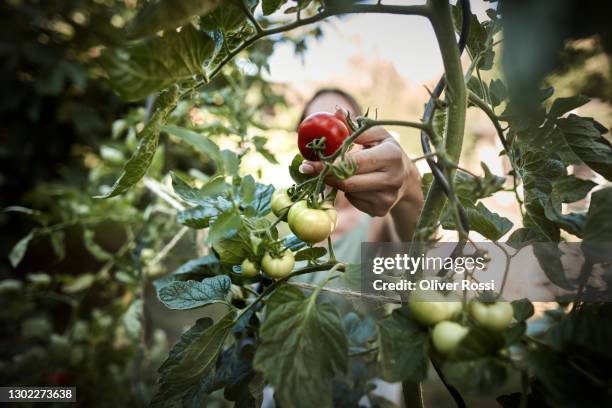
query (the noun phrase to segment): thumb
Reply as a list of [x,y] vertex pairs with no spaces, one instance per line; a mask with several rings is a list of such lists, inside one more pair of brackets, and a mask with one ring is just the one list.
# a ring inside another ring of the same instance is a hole
[[323,162],[317,161],[318,162],[305,160],[300,164],[299,168],[299,172],[306,175],[314,175],[319,174],[322,170],[324,166]]

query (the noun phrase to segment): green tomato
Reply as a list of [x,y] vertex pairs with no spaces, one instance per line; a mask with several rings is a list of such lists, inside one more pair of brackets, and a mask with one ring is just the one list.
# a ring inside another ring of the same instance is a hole
[[297,218],[299,213],[301,213],[304,209],[308,209],[307,203],[305,200],[301,200],[292,205],[287,215],[287,222],[289,223],[294,222]]
[[245,258],[242,263],[241,265],[242,275],[246,277],[254,277],[258,275],[259,273],[259,267],[256,263],[251,261],[247,258]]
[[140,253],[140,260],[144,263],[146,263],[152,260],[155,256],[155,251],[151,248],[143,248]]
[[286,189],[274,191],[271,200],[271,207],[274,214],[279,218],[286,219],[287,214],[290,208],[293,204],[293,202],[288,194]]
[[[412,294],[409,301],[409,306],[413,317],[419,322],[424,325],[430,326],[442,321],[451,319],[458,315],[462,308],[462,303],[452,295],[445,296],[440,292],[433,290],[426,290],[418,289],[419,282],[417,282],[417,288]],[[429,279],[441,280],[438,277]]]
[[162,276],[166,273],[166,269],[162,264],[158,263],[156,263],[145,268],[145,273],[147,277],[151,279],[155,279],[160,277]]
[[317,243],[324,240],[330,236],[335,227],[335,223],[337,216],[335,209],[316,209],[308,208],[305,201],[300,201],[290,209],[288,217],[289,227],[296,236],[303,241],[312,244]]
[[432,341],[437,351],[445,355],[451,354],[457,347],[461,340],[469,333],[469,329],[457,323],[449,321],[443,321],[436,324],[432,332]]
[[513,317],[513,306],[508,302],[483,303],[481,302],[475,301],[471,303],[470,311],[471,315],[477,324],[482,327],[494,331],[500,331],[506,329],[511,324]]
[[280,279],[285,277],[289,275],[293,269],[295,262],[294,256],[291,252],[287,250],[283,254],[280,258],[273,257],[270,253],[266,252],[266,253],[262,259],[261,265],[264,273],[268,276],[274,279]]

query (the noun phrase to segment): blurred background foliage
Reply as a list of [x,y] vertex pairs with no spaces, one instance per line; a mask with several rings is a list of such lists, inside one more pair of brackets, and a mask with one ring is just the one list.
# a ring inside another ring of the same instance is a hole
[[[110,184],[135,147],[136,136],[152,104],[126,103],[110,90],[96,61],[103,47],[123,42],[123,28],[143,3],[136,0],[6,0],[0,4],[0,82],[2,89],[0,104],[0,207],[9,209],[0,213],[0,255],[0,384],[59,385],[97,384],[78,395],[84,405],[122,406],[131,403],[143,406],[150,398],[156,379],[155,369],[166,355],[168,345],[178,334],[172,313],[166,310],[163,318],[155,318],[156,303],[149,303],[150,279],[203,252],[194,233],[186,233],[169,257],[151,263],[145,254],[158,254],[179,230],[171,211],[145,188],[137,188],[114,200],[93,200],[100,184]],[[407,82],[387,60],[372,62],[356,54],[351,62],[353,70],[342,78],[311,83],[307,90],[265,80],[268,60],[277,41],[290,43],[298,53],[305,52],[309,40],[322,34],[315,28],[272,40],[263,40],[239,58],[194,100],[180,103],[169,123],[187,126],[217,137],[219,145],[242,154],[247,170],[278,183],[286,183],[285,166],[295,150],[290,136],[304,101],[316,88],[332,84],[346,89],[367,107],[381,111],[388,118],[419,117],[427,93],[422,87]],[[486,80],[506,74],[517,94],[543,80],[556,88],[559,96],[582,93],[595,99],[580,109],[583,116],[593,116],[608,127],[612,126],[610,44],[609,12],[573,1],[558,9],[560,24],[552,31],[546,8],[530,7],[535,2],[516,2],[504,33],[503,72],[497,69],[482,74]],[[170,143],[166,137],[149,174],[161,178],[171,168],[204,181],[214,165],[186,144]],[[483,129],[477,116],[471,118],[465,147],[467,168],[484,134],[492,134],[493,129]],[[418,154],[417,146],[402,132],[401,142],[411,154]],[[9,259],[7,255],[18,241],[25,243]],[[550,41],[532,41],[546,36]]]

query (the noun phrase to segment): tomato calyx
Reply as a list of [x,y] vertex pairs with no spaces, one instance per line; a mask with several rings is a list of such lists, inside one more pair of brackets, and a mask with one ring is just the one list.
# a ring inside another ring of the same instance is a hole
[[326,138],[324,135],[323,137],[315,139],[308,143],[306,146],[308,148],[314,153],[316,154],[319,159],[322,159],[325,153],[326,145]]

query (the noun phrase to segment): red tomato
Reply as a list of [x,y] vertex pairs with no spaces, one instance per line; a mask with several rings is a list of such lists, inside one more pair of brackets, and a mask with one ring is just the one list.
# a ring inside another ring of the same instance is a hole
[[325,146],[324,155],[329,156],[339,149],[343,142],[350,134],[348,127],[336,116],[332,114],[323,112],[319,112],[310,115],[302,121],[298,129],[298,146],[301,153],[307,160],[318,161],[319,158],[315,151],[307,147],[311,141],[325,137]]

